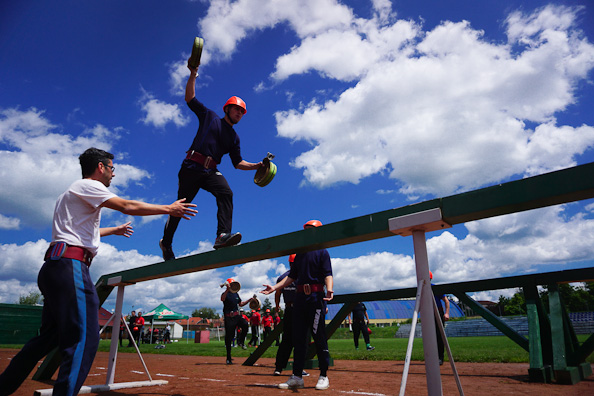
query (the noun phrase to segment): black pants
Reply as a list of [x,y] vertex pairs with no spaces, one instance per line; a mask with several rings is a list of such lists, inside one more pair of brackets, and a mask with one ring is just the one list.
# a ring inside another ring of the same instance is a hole
[[289,307],[285,307],[285,310],[283,320],[283,331],[282,340],[277,351],[275,365],[276,371],[282,371],[286,367],[292,351],[293,349],[293,306]]
[[325,312],[326,306],[321,300],[316,302],[298,303],[294,304],[293,319],[293,333],[294,355],[293,374],[301,378],[304,367],[309,343],[309,330],[314,340],[318,359],[318,363],[320,370],[320,375],[326,376],[329,365],[330,358],[325,327]]
[[230,359],[231,357],[231,353],[232,343],[235,336],[236,328],[240,328],[241,330],[238,337],[238,344],[243,345],[245,341],[245,337],[247,332],[248,326],[247,321],[240,315],[229,317],[226,316],[224,319],[225,331],[225,343],[227,354],[227,358]]
[[370,343],[369,337],[368,328],[365,322],[363,321],[353,321],[352,326],[355,347],[358,348],[359,340],[359,334],[362,333],[366,345]]
[[270,334],[271,334],[272,330],[272,328],[270,327],[264,327],[263,332],[263,336],[262,341],[265,341]]
[[[217,236],[223,233],[230,233],[232,229],[233,203],[233,193],[228,184],[227,180],[221,173],[216,170],[201,170],[189,169],[182,165],[178,175],[179,182],[178,193],[178,199],[186,198],[186,202],[192,202],[201,188],[209,192],[216,198],[217,208]],[[169,216],[168,220],[165,226],[163,238],[163,244],[167,246],[171,246],[174,235],[181,219],[180,217]]]
[[[444,359],[444,343],[439,327],[437,320],[435,321],[437,340],[438,354],[439,360],[443,361]],[[440,316],[442,325],[445,323],[445,319],[444,314],[440,312]]]

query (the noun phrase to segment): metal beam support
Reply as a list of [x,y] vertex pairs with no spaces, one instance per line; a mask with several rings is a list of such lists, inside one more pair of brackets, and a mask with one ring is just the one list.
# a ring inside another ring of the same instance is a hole
[[563,321],[563,312],[564,308],[562,304],[560,295],[557,284],[556,283],[548,285],[549,297],[549,304],[551,327],[553,350],[553,368],[556,380],[560,383],[570,384],[574,384],[580,381],[579,372],[577,368],[568,365],[567,353],[566,334]]
[[529,351],[529,343],[527,339],[503,322],[495,315],[464,293],[456,290],[453,294],[465,304],[471,307],[475,312],[479,314],[490,323],[526,351]]

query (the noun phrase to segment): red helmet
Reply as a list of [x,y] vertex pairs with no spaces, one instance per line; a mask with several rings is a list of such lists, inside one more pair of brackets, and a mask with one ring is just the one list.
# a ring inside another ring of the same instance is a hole
[[294,262],[296,255],[297,254],[291,254],[289,257],[289,261],[290,263]]
[[229,278],[225,281],[230,284],[236,281],[232,278]]
[[229,105],[236,105],[242,108],[243,112],[244,116],[247,112],[247,108],[245,103],[242,99],[237,96],[231,96],[227,101],[223,107],[223,111],[226,112],[226,107]]
[[308,226],[313,227],[318,227],[322,226],[322,225],[321,221],[317,220],[311,220],[304,224],[304,229],[308,227]]
[[270,309],[266,309],[266,313],[270,313]]
[[430,278],[432,281],[433,275],[431,271],[429,271],[429,272]]

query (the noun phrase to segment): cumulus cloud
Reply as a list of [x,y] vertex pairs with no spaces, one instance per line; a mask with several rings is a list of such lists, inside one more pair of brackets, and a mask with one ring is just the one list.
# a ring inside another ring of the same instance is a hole
[[212,2],[207,16],[198,23],[202,33],[211,36],[209,44],[221,59],[227,59],[249,33],[283,24],[293,30],[300,42],[278,58],[270,78],[278,84],[292,76],[316,72],[323,78],[352,83],[337,98],[323,102],[315,98],[305,106],[275,113],[279,136],[295,141],[302,140],[310,143],[313,148],[296,156],[290,165],[303,170],[305,182],[321,187],[343,182],[353,183],[377,173],[389,175],[412,200],[425,195],[450,194],[502,181],[517,175],[531,175],[574,165],[575,157],[594,145],[594,128],[588,125],[576,126],[558,125],[556,115],[575,102],[575,88],[594,67],[594,48],[576,25],[581,8],[550,5],[529,13],[511,12],[503,24],[508,41],[495,43],[466,21],[445,21],[430,31],[425,31],[419,22],[397,19],[388,1],[372,1],[373,15],[369,19],[359,18],[347,6],[328,0],[308,8],[308,2],[242,0],[234,2],[220,0]]
[[[100,124],[86,128],[77,136],[65,133],[60,126],[54,124],[45,116],[43,111],[33,108],[22,110],[16,108],[0,109],[0,142],[6,149],[0,151],[0,161],[8,166],[0,167],[0,183],[3,187],[0,191],[0,228],[11,228],[27,226],[45,226],[51,223],[56,198],[74,181],[82,177],[78,157],[88,147],[95,147],[110,151],[113,143],[117,141],[121,128],[110,129]],[[119,193],[130,183],[149,177],[147,172],[127,164],[118,164],[117,176],[113,179],[112,190]],[[31,206],[31,202],[35,202],[35,210]]]
[[[587,74],[594,66],[594,46],[572,29],[577,10],[560,7],[548,7],[535,14],[557,14],[560,20],[570,19],[573,23],[543,23],[539,29],[517,27],[526,21],[519,17],[507,19],[508,30],[516,42],[531,40],[531,44],[516,53],[509,43],[495,44],[483,39],[484,32],[473,30],[468,22],[445,22],[426,34],[415,31],[411,21],[409,31],[419,34],[415,41],[404,35],[395,44],[406,43],[397,55],[379,51],[384,55],[365,68],[353,65],[353,75],[361,75],[356,85],[344,91],[338,99],[320,103],[313,101],[303,109],[283,111],[276,114],[279,137],[309,141],[314,148],[297,156],[291,164],[303,170],[306,181],[322,188],[340,182],[356,183],[372,174],[386,172],[402,187],[400,191],[412,197],[449,194],[504,180],[515,175],[529,175],[575,165],[575,157],[594,145],[594,127],[585,125],[576,127],[557,124],[555,114],[564,110],[575,101],[574,90],[577,82],[587,78]],[[317,69],[321,75],[341,79],[352,78],[332,64],[319,65],[317,58],[291,73]],[[304,39],[302,46],[292,50],[303,60],[309,58],[302,53],[310,44]],[[541,19],[533,15],[529,19],[532,26]],[[527,122],[539,123],[533,130],[525,126]],[[366,165],[353,167],[354,162]],[[278,69],[273,76],[281,75]]]
[[[145,125],[152,125],[158,128],[162,128],[170,122],[179,127],[185,126],[189,123],[189,119],[183,116],[180,106],[177,104],[170,104],[157,99],[151,94],[143,90],[143,94],[139,102],[140,106],[145,115],[141,120]],[[177,73],[173,73],[172,78],[177,78]]]

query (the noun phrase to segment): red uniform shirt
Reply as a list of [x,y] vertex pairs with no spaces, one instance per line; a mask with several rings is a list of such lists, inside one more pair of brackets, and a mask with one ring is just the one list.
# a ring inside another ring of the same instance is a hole
[[272,316],[268,315],[262,318],[262,323],[264,327],[271,327],[273,322],[273,320]]
[[261,315],[257,312],[253,312],[250,318],[250,323],[252,326],[256,326],[260,325]]

